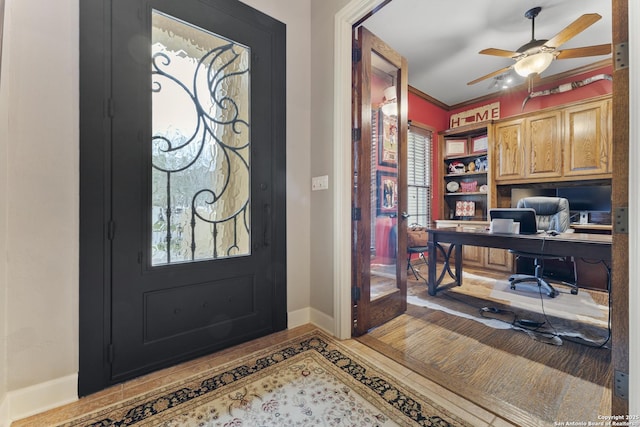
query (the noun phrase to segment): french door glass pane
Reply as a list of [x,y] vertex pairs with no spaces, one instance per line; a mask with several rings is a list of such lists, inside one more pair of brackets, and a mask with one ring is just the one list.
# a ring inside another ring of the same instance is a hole
[[151,177],[151,239],[150,243],[152,266],[250,255],[250,239],[250,52],[249,48],[155,10],[152,14],[152,68],[151,72],[152,102]]
[[398,285],[397,269],[398,213],[398,142],[397,93],[396,82],[398,71],[397,67],[375,52],[371,56],[372,72],[372,84],[370,96],[372,106],[371,151],[371,194],[371,220],[370,301],[381,298],[397,291]]

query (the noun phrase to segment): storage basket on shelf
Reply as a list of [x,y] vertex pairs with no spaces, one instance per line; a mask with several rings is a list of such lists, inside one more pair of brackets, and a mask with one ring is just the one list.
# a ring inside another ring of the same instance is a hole
[[462,193],[463,192],[477,192],[477,186],[478,182],[476,181],[464,182],[464,181],[460,183]]

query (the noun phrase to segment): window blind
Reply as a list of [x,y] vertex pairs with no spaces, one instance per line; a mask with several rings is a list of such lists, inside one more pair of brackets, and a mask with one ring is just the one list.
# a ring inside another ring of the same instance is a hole
[[414,126],[410,126],[408,134],[408,157],[407,161],[408,183],[408,204],[409,224],[429,225],[431,221],[431,209],[430,205],[431,197],[431,165],[432,141],[433,135],[431,131]]

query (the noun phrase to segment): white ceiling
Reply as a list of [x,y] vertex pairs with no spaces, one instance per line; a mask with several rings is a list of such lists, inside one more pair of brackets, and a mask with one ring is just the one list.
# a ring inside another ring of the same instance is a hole
[[[514,63],[513,59],[479,54],[480,49],[495,48],[514,51],[531,40],[531,22],[523,13],[537,5],[543,8],[535,20],[535,38],[539,40],[551,38],[584,13],[599,13],[603,18],[558,48],[573,48],[610,43],[612,39],[611,18],[611,0],[393,0],[364,22],[364,26],[406,58],[408,62],[409,85],[450,106],[500,91],[494,77],[469,86],[468,82]],[[543,78],[594,63],[612,57],[608,55],[574,59],[554,60],[548,69],[541,74]],[[518,79],[515,83],[524,84],[524,79],[511,70],[510,74]]]

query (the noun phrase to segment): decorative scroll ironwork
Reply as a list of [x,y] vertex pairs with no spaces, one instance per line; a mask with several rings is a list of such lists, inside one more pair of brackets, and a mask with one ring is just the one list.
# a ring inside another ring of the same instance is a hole
[[250,254],[250,188],[249,49],[226,39],[158,12],[153,12],[152,87],[153,96],[152,165],[152,265],[157,265],[246,255]]

